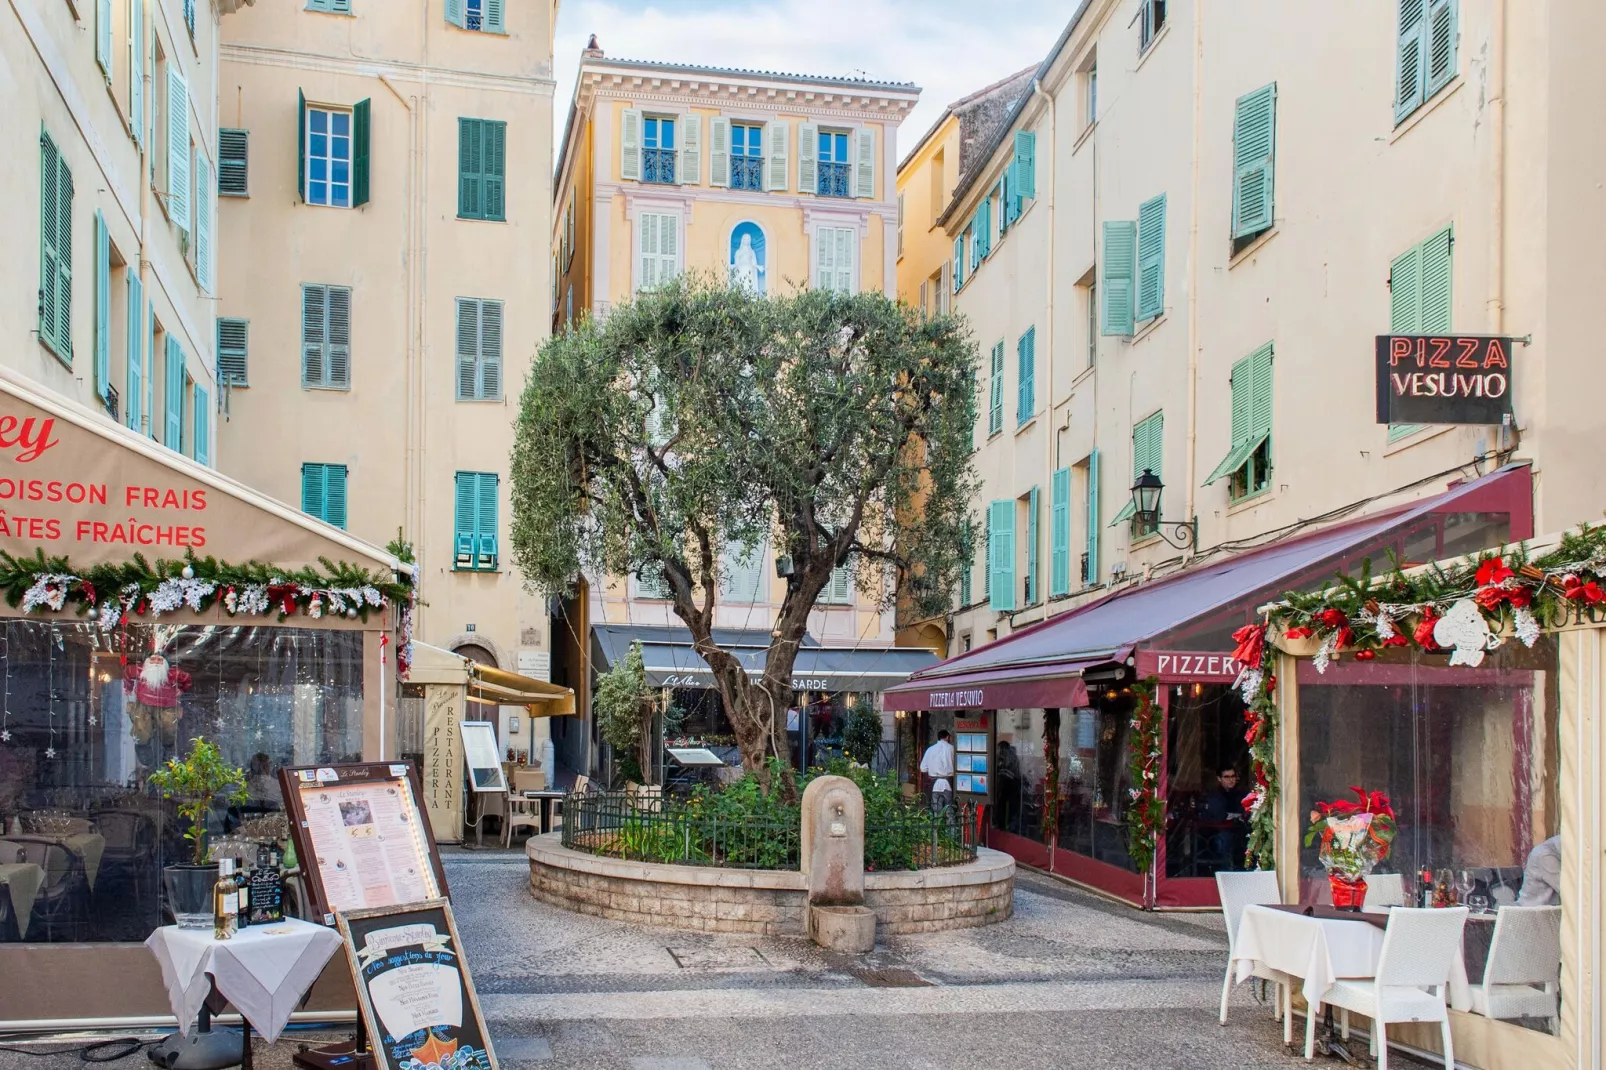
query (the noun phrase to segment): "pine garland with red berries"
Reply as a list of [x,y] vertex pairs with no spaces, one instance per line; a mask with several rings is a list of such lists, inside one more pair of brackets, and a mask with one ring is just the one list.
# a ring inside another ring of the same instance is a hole
[[1155,676],[1131,685],[1138,700],[1131,719],[1131,737],[1129,741],[1129,784],[1130,804],[1126,814],[1129,856],[1140,874],[1147,874],[1152,866],[1164,820],[1165,805],[1159,789],[1163,755],[1163,716],[1156,700],[1158,685]]

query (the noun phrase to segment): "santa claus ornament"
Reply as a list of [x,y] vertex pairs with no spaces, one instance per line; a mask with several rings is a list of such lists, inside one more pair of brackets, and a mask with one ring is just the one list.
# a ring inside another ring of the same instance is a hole
[[160,740],[167,745],[176,745],[177,728],[182,714],[179,699],[181,694],[188,691],[192,683],[191,676],[183,670],[172,666],[163,654],[152,653],[136,671],[131,670],[124,680],[125,703],[130,717],[132,735],[138,744],[148,744],[160,734]]

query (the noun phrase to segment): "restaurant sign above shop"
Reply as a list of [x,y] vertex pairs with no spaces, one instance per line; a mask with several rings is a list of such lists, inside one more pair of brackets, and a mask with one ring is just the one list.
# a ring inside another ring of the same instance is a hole
[[1233,683],[1244,666],[1230,654],[1215,652],[1199,652],[1138,650],[1135,655],[1135,671],[1140,680],[1153,676],[1162,682],[1210,682]]
[[1501,424],[1509,422],[1512,414],[1512,353],[1515,340],[1507,336],[1471,335],[1378,335],[1375,342],[1377,423],[1394,424]]

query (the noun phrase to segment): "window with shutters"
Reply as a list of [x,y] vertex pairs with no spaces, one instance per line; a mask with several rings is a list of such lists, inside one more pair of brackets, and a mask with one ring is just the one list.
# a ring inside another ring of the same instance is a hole
[[645,292],[655,289],[671,281],[681,273],[680,217],[675,214],[637,211],[636,236],[637,292]]
[[40,132],[40,170],[41,180],[40,219],[40,282],[38,298],[38,334],[41,342],[70,367],[72,360],[72,207],[74,187],[70,169],[47,133]]
[[449,23],[466,30],[499,34],[506,34],[504,7],[506,0],[444,0],[446,18]]
[[1457,69],[1458,0],[1397,0],[1397,19],[1395,115],[1396,123],[1401,123],[1454,79]]
[[1072,475],[1071,468],[1058,468],[1051,475],[1050,541],[1050,597],[1068,595],[1071,591],[1070,542],[1070,502]]
[[730,188],[758,192],[764,190],[764,177],[763,126],[737,123],[730,123]]
[[[1133,485],[1145,471],[1162,478],[1163,440],[1163,413],[1156,413],[1134,426],[1132,434]],[[1136,515],[1136,504],[1129,494],[1123,508],[1116,515],[1109,526],[1114,527],[1129,521],[1131,538],[1138,539],[1152,535],[1156,529],[1140,523]]]
[[351,314],[352,289],[346,287],[323,285],[302,285],[302,383],[305,388],[346,389],[350,388]]
[[765,601],[763,584],[765,551],[763,546],[747,546],[734,542],[726,544],[721,559],[722,575],[720,585],[721,598],[731,603],[746,604]]
[[641,599],[666,600],[672,598],[670,586],[664,574],[661,564],[649,563],[643,565],[637,574],[631,577],[632,597]]
[[990,366],[988,432],[989,436],[1000,433],[1003,427],[1005,342],[1000,339],[992,349]]
[[322,521],[343,529],[347,526],[347,466],[323,463],[303,463],[302,468],[302,511]]
[[127,66],[128,78],[128,125],[130,133],[136,145],[143,147],[145,140],[145,98],[144,73],[146,58],[146,37],[143,22],[143,0],[126,0],[127,5],[128,45],[129,61]]
[[1017,428],[1021,427],[1031,420],[1035,414],[1035,327],[1031,327],[1017,340],[1018,389],[1017,394]]
[[218,193],[223,196],[242,197],[248,196],[248,131],[236,129],[220,129],[218,135],[219,140],[218,161]]
[[1227,454],[1205,481],[1206,486],[1224,478],[1229,479],[1229,499],[1235,502],[1264,492],[1270,487],[1273,345],[1268,343],[1234,364],[1231,375],[1231,442]]
[[1158,34],[1165,24],[1167,15],[1167,0],[1140,0],[1140,8],[1138,16],[1140,35],[1140,54],[1147,51],[1157,38]]
[[988,597],[989,607],[995,611],[1011,612],[1016,608],[1017,592],[1015,581],[1016,548],[1014,535],[1017,503],[1011,499],[990,501],[989,506],[988,537],[987,549]]
[[248,333],[249,321],[244,319],[220,317],[217,321],[217,380],[220,386],[248,387]]
[[968,608],[973,599],[974,539],[972,521],[967,517],[966,525],[962,531],[961,540],[961,554],[959,574],[958,609]]
[[459,122],[459,183],[458,218],[505,222],[505,203],[506,121],[460,117]]
[[848,198],[854,196],[853,189],[852,161],[849,154],[851,132],[847,131],[820,129],[817,134],[818,151],[816,156],[817,176],[816,194],[820,196]]
[[110,365],[113,280],[112,275],[112,249],[107,227],[102,212],[97,210],[94,217],[94,329],[93,342],[94,372],[94,391],[104,407],[115,409],[115,392],[111,382]]
[[1025,518],[1017,523],[1017,530],[1023,531],[1022,606],[1035,605],[1039,600],[1040,585],[1039,580],[1039,488],[1033,486],[1027,494],[1017,499],[1017,509]]
[[499,477],[496,473],[458,471],[455,476],[454,543],[454,569],[460,571],[498,571],[498,499]]
[[1137,250],[1137,224],[1133,221],[1104,221],[1102,225],[1102,256],[1098,295],[1101,302],[1102,335],[1131,336],[1135,326],[1135,285]]
[[857,292],[857,274],[858,232],[855,227],[816,227],[814,256],[815,262],[814,284],[817,289],[848,293]]
[[495,300],[470,298],[456,298],[456,400],[500,400],[502,396],[503,302]]
[[672,117],[656,116],[645,116],[642,121],[642,164],[641,177],[644,182],[662,184],[676,184],[678,153],[676,143],[676,119]]
[[127,426],[138,434],[144,432],[146,382],[148,374],[146,368],[146,309],[142,284],[135,269],[126,272],[126,385],[123,407]]
[[306,10],[317,12],[348,14],[352,13],[352,0],[306,0]]
[[853,605],[856,588],[852,564],[833,568],[828,582],[818,597],[818,605]]
[[352,206],[353,116],[352,111],[307,105],[305,109],[305,202],[312,205],[347,208]]
[[1136,320],[1145,321],[1159,317],[1164,311],[1166,198],[1163,194],[1140,205],[1137,226],[1137,297]]
[[193,456],[197,463],[207,466],[212,465],[211,430],[211,404],[209,392],[198,384],[193,386]]
[[[1391,264],[1388,281],[1390,292],[1390,334],[1449,333],[1452,329],[1452,255],[1454,243],[1453,227],[1445,227],[1401,254]],[[1407,424],[1389,424],[1388,442],[1393,442],[1422,430],[1425,425]]]
[[1274,171],[1276,84],[1272,83],[1238,99],[1235,105],[1233,140],[1234,174],[1232,196],[1232,223],[1233,253],[1239,252],[1274,223]]

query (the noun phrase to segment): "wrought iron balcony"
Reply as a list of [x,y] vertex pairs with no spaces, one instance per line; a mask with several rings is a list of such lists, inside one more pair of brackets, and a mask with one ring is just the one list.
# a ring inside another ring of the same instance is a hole
[[732,156],[731,161],[731,188],[759,192],[763,191],[763,170],[764,158],[755,156]]
[[822,162],[818,164],[818,175],[817,192],[819,196],[848,198],[852,196],[850,186],[850,165],[846,163]]
[[676,184],[676,151],[671,149],[645,148],[643,152],[643,165],[642,174],[644,183]]

